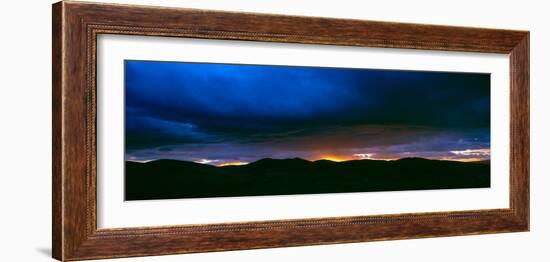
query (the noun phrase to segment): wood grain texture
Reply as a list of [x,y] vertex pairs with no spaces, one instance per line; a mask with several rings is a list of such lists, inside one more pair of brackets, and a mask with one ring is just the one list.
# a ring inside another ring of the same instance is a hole
[[[461,235],[525,231],[529,229],[529,32],[518,31],[367,21],[237,13],[185,9],[73,2],[60,2],[53,5],[53,89],[52,93],[53,161],[53,257],[62,261],[90,259],[275,247]],[[220,39],[394,48],[501,53],[510,54],[511,117],[510,208],[489,210],[306,219],[259,222],[213,224],[136,228],[98,229],[96,222],[96,45],[98,34],[117,34]]]
[[530,70],[529,33],[526,33],[525,37],[518,43],[510,54],[510,87],[511,91],[510,96],[511,111],[510,126],[510,157],[511,161],[510,170],[510,183],[511,187],[510,202],[511,209],[515,210],[517,217],[521,218],[526,227],[529,227],[529,210],[530,205],[529,201],[529,156],[530,134],[529,98]]
[[63,192],[62,187],[61,158],[61,135],[62,131],[61,124],[62,119],[61,114],[61,91],[62,87],[61,83],[62,67],[62,35],[61,30],[62,26],[61,11],[61,4],[53,5],[52,12],[52,75],[52,164],[52,243],[52,256],[57,258],[62,256],[62,244],[59,240],[63,239],[62,234],[62,225],[63,221],[62,206],[62,198]]

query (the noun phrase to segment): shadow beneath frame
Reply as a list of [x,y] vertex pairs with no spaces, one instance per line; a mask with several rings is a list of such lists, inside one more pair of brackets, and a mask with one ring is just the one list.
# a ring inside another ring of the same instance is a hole
[[52,256],[52,251],[50,247],[38,247],[40,248],[36,248],[36,251],[41,254],[48,257],[49,258],[53,257]]

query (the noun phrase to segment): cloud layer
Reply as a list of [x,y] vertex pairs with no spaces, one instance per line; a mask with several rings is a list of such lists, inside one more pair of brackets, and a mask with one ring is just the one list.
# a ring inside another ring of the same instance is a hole
[[[472,158],[471,155],[451,153],[467,150],[489,150],[490,99],[489,74],[447,73],[408,71],[249,65],[126,61],[125,85],[126,119],[126,158],[136,160],[167,158],[200,161],[218,164],[229,162],[248,162],[267,157],[281,158],[300,157],[313,160],[323,156],[346,158],[363,158],[369,154],[371,158],[394,158],[414,156],[444,159]],[[490,154],[476,156],[487,159]]]

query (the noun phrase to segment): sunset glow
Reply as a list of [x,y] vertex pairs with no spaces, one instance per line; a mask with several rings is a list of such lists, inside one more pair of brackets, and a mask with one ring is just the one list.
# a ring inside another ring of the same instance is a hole
[[219,166],[234,166],[245,165],[249,163],[247,162],[226,162],[218,165]]
[[314,161],[319,160],[327,160],[336,162],[340,162],[347,161],[355,159],[356,158],[342,156],[326,155],[320,157],[315,159]]

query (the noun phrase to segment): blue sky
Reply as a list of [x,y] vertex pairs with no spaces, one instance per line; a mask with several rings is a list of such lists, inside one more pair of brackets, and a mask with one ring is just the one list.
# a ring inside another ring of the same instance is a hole
[[305,67],[171,62],[132,61],[125,61],[125,115],[126,159],[140,161],[169,158],[219,165],[250,162],[263,158],[291,158],[347,160],[352,159],[393,159],[405,157],[419,157],[461,160],[488,159],[490,155],[490,76],[485,74]]

